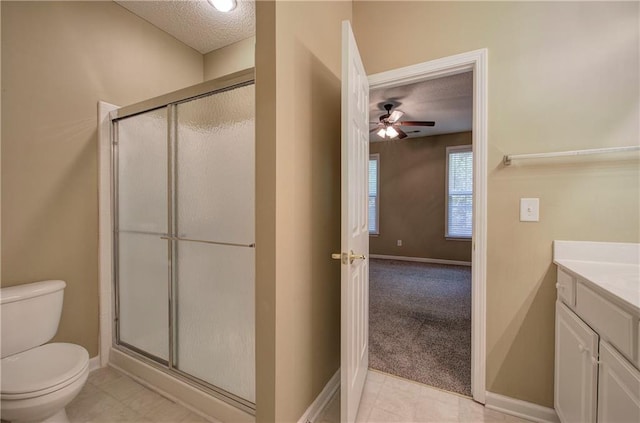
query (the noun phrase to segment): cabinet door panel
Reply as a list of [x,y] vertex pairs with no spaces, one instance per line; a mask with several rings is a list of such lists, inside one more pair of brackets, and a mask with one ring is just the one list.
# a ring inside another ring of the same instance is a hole
[[596,421],[596,386],[597,380],[596,361],[598,350],[598,335],[563,304],[557,300],[556,305],[556,327],[555,364],[555,384],[554,405],[560,419],[563,423],[590,423]]
[[598,395],[598,422],[617,423],[640,422],[640,372],[634,368],[607,342],[600,342],[600,359]]

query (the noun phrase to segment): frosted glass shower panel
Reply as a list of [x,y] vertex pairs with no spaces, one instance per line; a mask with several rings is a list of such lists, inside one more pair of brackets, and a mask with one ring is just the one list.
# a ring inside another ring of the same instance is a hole
[[167,111],[164,107],[159,109],[143,113],[120,120],[117,125],[118,145],[118,212],[119,229],[133,231],[166,234],[167,227]]
[[168,361],[168,273],[167,269],[168,242],[152,235],[121,232],[118,236],[118,260],[119,333],[120,341],[148,353],[165,361]]
[[254,147],[254,108],[255,90],[253,84],[179,104],[177,108],[177,174],[177,229],[179,237],[230,243],[249,244],[254,242]]
[[183,371],[255,404],[255,386],[254,273],[255,248],[222,246],[193,242],[178,242],[177,261],[178,274],[176,291],[177,301],[176,321],[177,327],[177,353],[175,366]]
[[250,408],[255,404],[255,224],[254,84],[247,84],[196,97],[182,97],[161,108],[129,116],[124,113],[114,121],[114,193],[117,203],[114,212],[114,274],[116,279],[117,343],[126,351],[134,351],[158,362],[168,372],[219,392],[223,400]]

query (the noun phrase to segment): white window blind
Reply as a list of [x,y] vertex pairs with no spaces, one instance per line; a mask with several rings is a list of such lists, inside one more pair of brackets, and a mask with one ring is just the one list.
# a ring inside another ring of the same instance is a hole
[[369,161],[369,173],[368,188],[369,192],[368,207],[368,229],[370,234],[378,234],[379,232],[378,224],[379,220],[378,217],[379,207],[378,187],[379,171],[379,154],[371,154]]
[[473,186],[473,159],[471,146],[458,146],[454,147],[447,147],[447,196],[446,200],[447,206],[446,237],[455,238],[471,238],[472,234]]

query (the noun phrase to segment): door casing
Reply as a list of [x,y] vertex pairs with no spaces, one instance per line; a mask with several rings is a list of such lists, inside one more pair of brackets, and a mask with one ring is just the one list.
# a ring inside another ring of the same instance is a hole
[[374,74],[368,77],[370,90],[396,87],[471,71],[473,72],[473,112],[472,135],[474,187],[473,198],[472,268],[471,384],[473,400],[484,404],[486,395],[486,278],[487,256],[487,188],[488,114],[488,50],[485,48]]

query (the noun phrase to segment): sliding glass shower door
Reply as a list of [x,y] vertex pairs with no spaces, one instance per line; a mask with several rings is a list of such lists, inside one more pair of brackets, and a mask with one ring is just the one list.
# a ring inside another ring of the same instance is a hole
[[255,403],[255,334],[254,325],[255,235],[254,84],[245,85],[171,103],[164,107],[117,120],[114,126],[116,146],[114,155],[116,219],[114,223],[116,244],[117,342],[120,346],[140,354],[165,366],[167,371],[191,380],[240,403],[251,406]]
[[113,197],[117,209],[115,226],[117,246],[116,265],[118,281],[118,303],[119,341],[134,350],[162,362],[169,360],[169,333],[167,326],[169,321],[168,296],[169,282],[167,269],[168,243],[160,237],[167,236],[168,229],[168,197],[167,182],[168,178],[167,123],[167,108],[164,107],[120,120],[117,125],[117,136],[118,158],[114,172],[117,177],[117,196]]
[[177,267],[176,278],[176,352],[173,363],[177,369],[253,402],[255,377],[254,364],[254,214],[254,85],[178,104],[177,106],[176,203],[176,229],[178,236],[175,254]]

